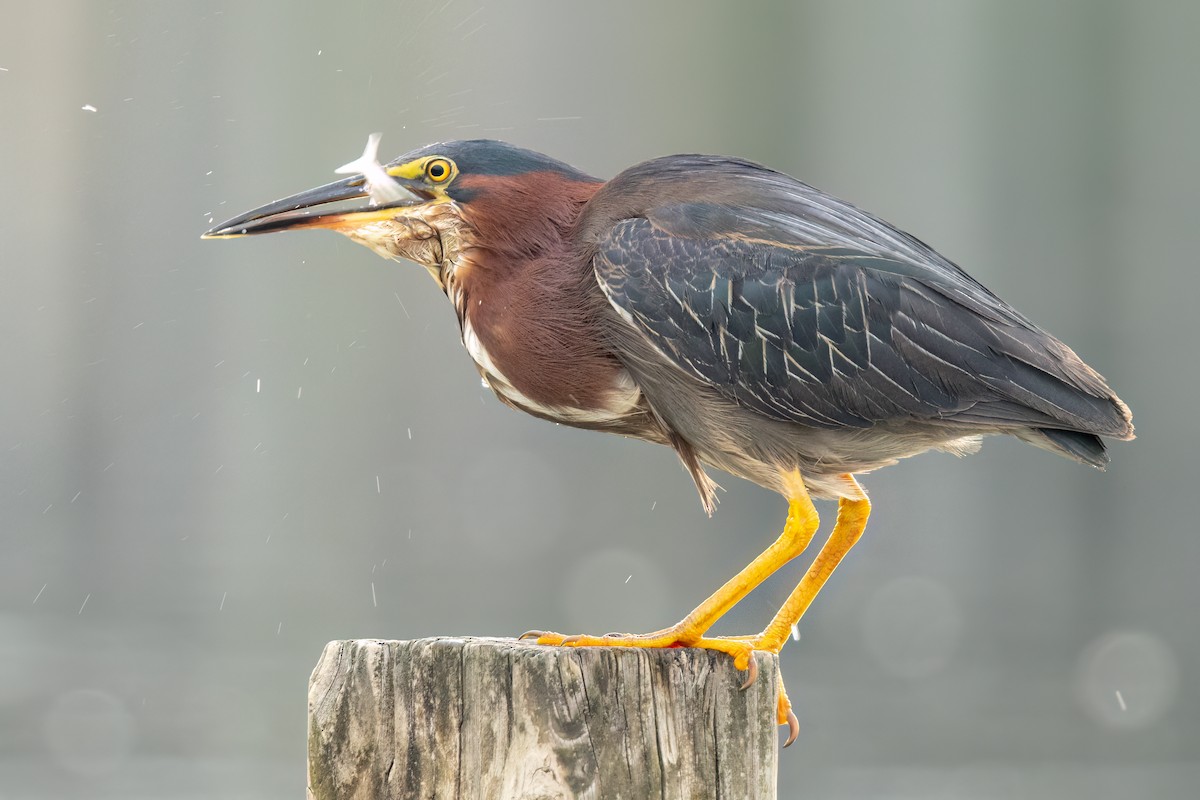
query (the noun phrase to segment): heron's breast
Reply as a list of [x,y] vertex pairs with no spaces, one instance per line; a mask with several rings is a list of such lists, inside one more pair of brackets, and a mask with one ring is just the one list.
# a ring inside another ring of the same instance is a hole
[[527,348],[515,356],[511,346],[481,328],[477,329],[468,314],[462,321],[463,342],[487,386],[504,401],[524,411],[563,422],[588,426],[615,423],[639,411],[641,392],[633,378],[618,362],[589,358],[572,358],[568,352],[548,353],[542,348]]

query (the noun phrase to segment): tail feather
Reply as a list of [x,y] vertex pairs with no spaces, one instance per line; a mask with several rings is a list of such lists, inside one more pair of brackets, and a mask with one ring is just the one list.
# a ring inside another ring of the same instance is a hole
[[1017,435],[1023,440],[1038,447],[1048,450],[1102,470],[1106,467],[1110,460],[1106,447],[1101,438],[1093,434],[1052,428],[1036,428]]
[[[1064,427],[1122,439],[1134,438],[1129,409],[1102,381],[1098,374],[1099,389],[1084,390],[1073,385],[1064,377],[1048,371],[1039,365],[1033,365],[1011,358],[1003,382],[997,382],[996,389],[1016,402],[1051,417]],[[1061,431],[1057,427],[1045,430]],[[1080,361],[1079,367],[1087,367]]]

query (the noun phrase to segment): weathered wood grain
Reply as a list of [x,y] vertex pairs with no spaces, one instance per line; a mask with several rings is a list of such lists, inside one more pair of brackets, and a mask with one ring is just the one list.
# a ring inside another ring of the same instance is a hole
[[715,799],[754,800],[774,798],[779,737],[775,723],[776,659],[759,653],[759,680],[745,691],[738,690],[744,678],[725,655],[694,649],[552,648],[509,639],[433,638],[409,641],[335,641],[328,644],[311,678],[309,694],[309,797],[316,800],[398,798],[450,800],[577,800]]

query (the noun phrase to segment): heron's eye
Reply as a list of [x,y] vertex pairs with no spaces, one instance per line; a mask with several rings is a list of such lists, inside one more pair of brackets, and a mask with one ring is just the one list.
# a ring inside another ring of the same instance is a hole
[[426,163],[425,170],[426,175],[431,182],[438,183],[442,183],[449,179],[453,170],[452,165],[447,159],[441,158],[435,158]]

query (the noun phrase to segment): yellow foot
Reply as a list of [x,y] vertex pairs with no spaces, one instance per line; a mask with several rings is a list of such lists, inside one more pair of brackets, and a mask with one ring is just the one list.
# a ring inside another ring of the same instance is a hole
[[543,645],[577,647],[586,646],[602,646],[656,648],[694,647],[722,652],[732,657],[736,668],[749,673],[741,688],[751,686],[757,677],[758,667],[752,656],[754,648],[752,639],[711,638],[689,634],[681,629],[670,628],[648,634],[635,635],[629,634],[610,634],[603,636],[577,635],[567,636],[553,632],[539,631],[529,631],[521,635],[521,639],[536,638],[537,643]]
[[[799,732],[799,724],[798,719],[794,713],[783,682],[781,673],[778,678],[778,703],[777,720],[779,725],[789,725],[789,735],[783,746],[788,748],[796,739]],[[732,640],[750,643],[753,649],[772,653],[777,655],[782,648],[780,644],[778,648],[765,642],[763,633],[750,635],[740,635],[727,638]]]
[[[577,647],[584,646],[606,646],[656,648],[695,647],[719,651],[731,656],[737,669],[747,672],[747,676],[740,688],[745,690],[755,682],[758,672],[757,663],[753,656],[760,635],[748,636],[711,638],[703,637],[688,637],[675,629],[667,629],[655,633],[639,635],[623,634],[608,634],[604,636],[574,635],[569,637],[558,633],[534,630],[522,634],[520,639],[535,638],[540,645]],[[791,745],[796,739],[799,731],[798,720],[792,709],[781,676],[778,681],[777,724],[789,726],[789,735],[783,747]]]

